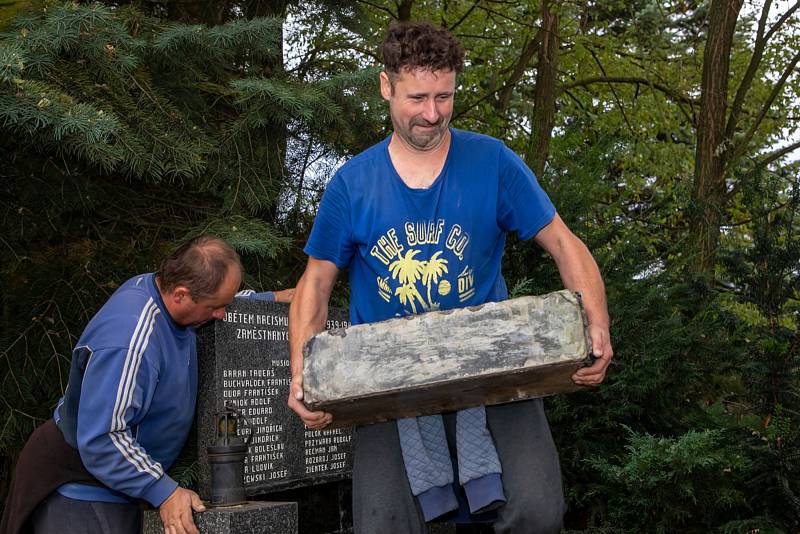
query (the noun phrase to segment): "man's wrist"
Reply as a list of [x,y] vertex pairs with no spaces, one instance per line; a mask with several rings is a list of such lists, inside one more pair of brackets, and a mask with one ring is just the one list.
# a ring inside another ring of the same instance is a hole
[[161,506],[175,491],[178,487],[178,483],[166,474],[165,474],[146,490],[143,496],[143,498],[153,506],[157,508]]
[[302,362],[299,367],[299,369],[297,365],[292,365],[290,368],[291,378],[291,382],[298,380],[302,381],[303,373]]

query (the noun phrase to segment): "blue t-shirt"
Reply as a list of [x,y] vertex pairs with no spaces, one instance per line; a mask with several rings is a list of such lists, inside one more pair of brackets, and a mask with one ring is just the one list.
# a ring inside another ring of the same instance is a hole
[[310,236],[304,250],[310,257],[332,261],[340,269],[349,267],[351,321],[357,324],[427,311],[475,305],[507,299],[507,289],[501,273],[501,260],[507,232],[517,231],[521,239],[530,239],[552,220],[557,211],[523,161],[499,140],[483,135],[452,129],[451,144],[443,170],[428,189],[411,189],[403,182],[391,162],[388,150],[390,137],[355,157],[340,168],[326,189]]

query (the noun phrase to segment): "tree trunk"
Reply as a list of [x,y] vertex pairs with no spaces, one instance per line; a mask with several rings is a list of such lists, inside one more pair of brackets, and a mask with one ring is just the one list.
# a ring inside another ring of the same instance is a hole
[[541,26],[538,39],[539,43],[536,82],[534,97],[534,111],[532,123],[532,136],[527,160],[537,177],[542,177],[549,152],[549,145],[554,123],[555,107],[555,92],[556,70],[558,47],[558,15],[551,10],[551,4],[550,0],[543,0],[541,14]]
[[402,0],[398,5],[398,21],[411,21],[411,12],[413,4],[413,0]]
[[731,50],[734,31],[743,0],[712,0],[710,8],[708,34],[703,60],[700,113],[698,118],[695,169],[692,197],[691,227],[692,251],[696,256],[693,265],[697,273],[708,273],[713,269],[720,226],[725,205],[725,180],[727,157],[730,141],[725,139],[724,135],[727,112],[727,97]]

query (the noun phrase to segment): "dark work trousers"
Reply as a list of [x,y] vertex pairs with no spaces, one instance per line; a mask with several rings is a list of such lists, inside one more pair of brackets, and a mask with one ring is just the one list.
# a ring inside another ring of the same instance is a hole
[[[487,420],[502,466],[502,477],[507,503],[498,509],[494,529],[497,534],[550,534],[561,530],[565,509],[560,468],[557,454],[545,416],[541,399],[532,400],[487,407]],[[426,534],[427,528],[416,500],[412,495],[404,466],[396,423],[391,421],[356,428],[354,442],[353,487],[353,513],[355,534]]]
[[142,526],[142,510],[135,504],[127,504],[74,500],[61,495],[57,492],[53,492],[35,509],[29,520],[33,534],[140,534]]

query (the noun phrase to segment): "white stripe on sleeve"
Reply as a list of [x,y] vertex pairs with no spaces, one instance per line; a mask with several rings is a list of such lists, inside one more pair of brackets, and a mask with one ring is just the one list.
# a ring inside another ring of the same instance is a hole
[[158,479],[163,475],[163,468],[157,462],[153,462],[141,448],[133,440],[125,424],[125,414],[132,402],[137,376],[143,356],[154,328],[155,318],[161,312],[151,297],[143,309],[139,317],[136,328],[131,338],[118,388],[109,431],[109,435],[113,443],[127,461],[131,463],[139,472],[147,473]]

